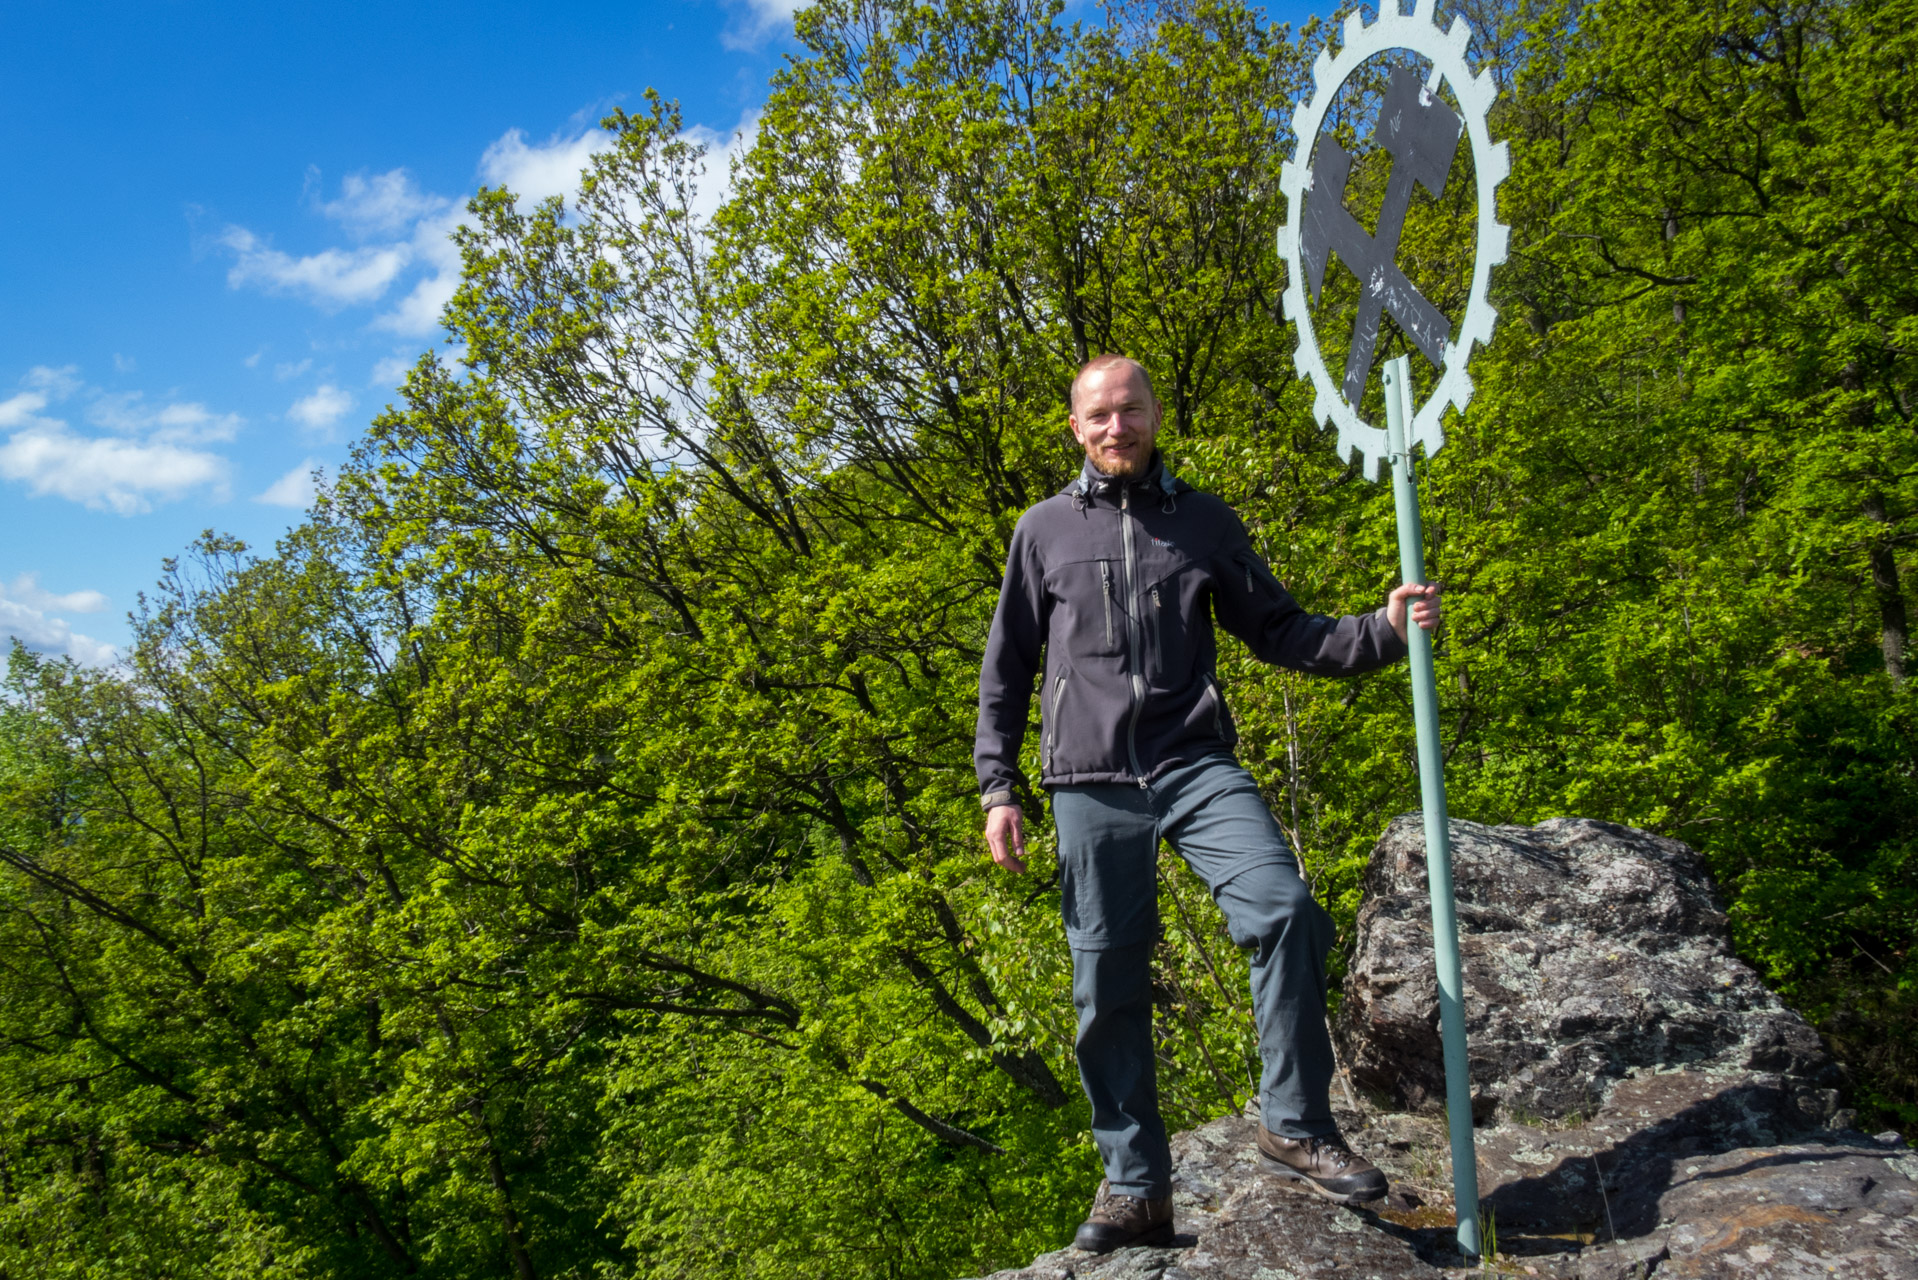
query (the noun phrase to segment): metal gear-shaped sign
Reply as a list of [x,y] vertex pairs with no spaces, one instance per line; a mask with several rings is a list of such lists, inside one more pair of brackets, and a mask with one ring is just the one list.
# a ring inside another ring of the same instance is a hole
[[[1284,312],[1297,328],[1296,372],[1314,383],[1316,420],[1337,426],[1339,456],[1363,455],[1359,469],[1373,479],[1387,453],[1385,430],[1363,422],[1358,410],[1375,353],[1381,319],[1387,314],[1440,374],[1432,395],[1412,414],[1406,448],[1423,443],[1428,457],[1443,445],[1442,415],[1448,406],[1463,410],[1473,394],[1467,366],[1475,345],[1489,342],[1496,314],[1487,297],[1491,268],[1505,260],[1510,229],[1496,219],[1496,188],[1509,172],[1509,148],[1490,139],[1486,118],[1498,91],[1489,70],[1474,77],[1465,57],[1472,31],[1461,16],[1443,34],[1434,24],[1436,0],[1418,0],[1414,13],[1401,12],[1398,0],[1379,0],[1380,16],[1368,26],[1358,10],[1346,15],[1339,52],[1321,51],[1314,68],[1314,94],[1294,111],[1297,151],[1281,169],[1281,188],[1288,201],[1288,222],[1279,232],[1279,248],[1288,273]],[[1469,301],[1455,335],[1449,319],[1418,291],[1394,260],[1415,185],[1442,195],[1462,131],[1470,141],[1476,179],[1477,235]],[[1343,203],[1352,157],[1320,130],[1339,89],[1368,58],[1391,51],[1407,51],[1430,61],[1423,81],[1406,65],[1394,69],[1377,116],[1376,141],[1393,160],[1376,226],[1369,234]],[[1342,378],[1335,381],[1321,352],[1306,293],[1316,302],[1333,252],[1360,281],[1360,299]],[[1461,110],[1456,115],[1438,94],[1447,83]]]

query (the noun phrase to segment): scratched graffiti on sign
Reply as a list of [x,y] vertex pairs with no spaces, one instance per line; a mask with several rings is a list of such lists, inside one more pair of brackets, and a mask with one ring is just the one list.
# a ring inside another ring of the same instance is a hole
[[1301,229],[1300,254],[1314,303],[1318,300],[1330,257],[1334,252],[1362,285],[1343,380],[1343,393],[1353,405],[1361,399],[1373,360],[1382,316],[1388,313],[1433,367],[1441,366],[1452,326],[1444,314],[1421,294],[1394,261],[1415,185],[1422,185],[1436,197],[1442,195],[1461,133],[1460,119],[1407,65],[1393,71],[1378,118],[1374,138],[1393,160],[1375,231],[1369,235],[1342,202],[1353,159],[1330,135],[1317,141]]

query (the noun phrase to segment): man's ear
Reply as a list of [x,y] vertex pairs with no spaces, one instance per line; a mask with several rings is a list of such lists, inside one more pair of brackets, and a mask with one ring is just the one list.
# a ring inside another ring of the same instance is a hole
[[1078,444],[1083,447],[1085,442],[1082,431],[1075,414],[1069,414],[1068,421],[1069,428]]

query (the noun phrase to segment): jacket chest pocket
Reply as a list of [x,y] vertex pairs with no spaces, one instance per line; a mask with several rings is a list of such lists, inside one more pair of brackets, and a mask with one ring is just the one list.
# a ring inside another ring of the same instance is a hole
[[1078,664],[1096,656],[1120,654],[1127,650],[1129,621],[1125,610],[1123,562],[1117,559],[1086,559],[1064,563],[1047,579],[1046,588],[1056,603],[1047,643]]
[[1167,611],[1164,606],[1162,584],[1154,583],[1148,588],[1145,601],[1147,644],[1147,664],[1148,674],[1153,677],[1163,677],[1167,668],[1166,654],[1168,637],[1166,630]]
[[1101,601],[1103,624],[1102,652],[1115,652],[1118,647],[1117,635],[1116,602],[1117,590],[1113,563],[1109,561],[1100,561],[1099,566],[1102,590]]
[[1149,585],[1142,592],[1141,605],[1144,637],[1146,674],[1156,682],[1176,682],[1192,658],[1187,641],[1187,622],[1181,607],[1180,582],[1175,575]]

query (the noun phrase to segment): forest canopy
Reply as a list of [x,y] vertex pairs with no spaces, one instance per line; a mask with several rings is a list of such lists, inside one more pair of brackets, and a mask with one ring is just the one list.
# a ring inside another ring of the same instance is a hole
[[[1337,23],[1290,29],[1233,0],[1111,7],[1077,21],[1044,0],[819,0],[714,219],[694,213],[704,159],[667,102],[619,114],[574,197],[524,208],[503,189],[476,197],[445,348],[424,354],[305,522],[269,553],[212,534],[165,570],[123,667],[99,672],[14,649],[0,737],[0,1276],[951,1277],[1024,1259],[1065,1239],[1099,1177],[1072,1065],[1068,965],[1040,803],[1032,874],[1015,880],[985,861],[970,757],[978,663],[1013,522],[1075,472],[1065,388],[1087,355],[1123,351],[1147,363],[1166,406],[1162,451],[1180,476],[1233,502],[1281,579],[1318,612],[1374,608],[1397,578],[1390,495],[1338,456],[1295,372],[1276,243],[1292,114]],[[1703,849],[1728,900],[1740,951],[1827,1035],[1868,1118],[1918,1124],[1918,723],[1904,587],[1918,521],[1918,0],[1809,0],[1791,5],[1515,0],[1466,6],[1514,170],[1498,194],[1511,257],[1492,277],[1500,327],[1472,367],[1477,394],[1423,474],[1428,550],[1449,602],[1437,650],[1453,815],[1502,824],[1573,814],[1647,827]],[[1329,909],[1349,931],[1366,855],[1389,819],[1419,803],[1404,669],[1333,682],[1259,666],[1234,643],[1220,659],[1243,753]],[[1175,1128],[1239,1107],[1257,1079],[1243,964],[1200,885],[1168,861],[1156,969],[1162,1096]],[[1469,277],[1472,183],[1455,180],[1409,215],[1400,259],[1455,322]],[[1380,192],[1362,92],[1335,112],[1359,214]],[[1318,304],[1330,317],[1354,300],[1336,267]]]

